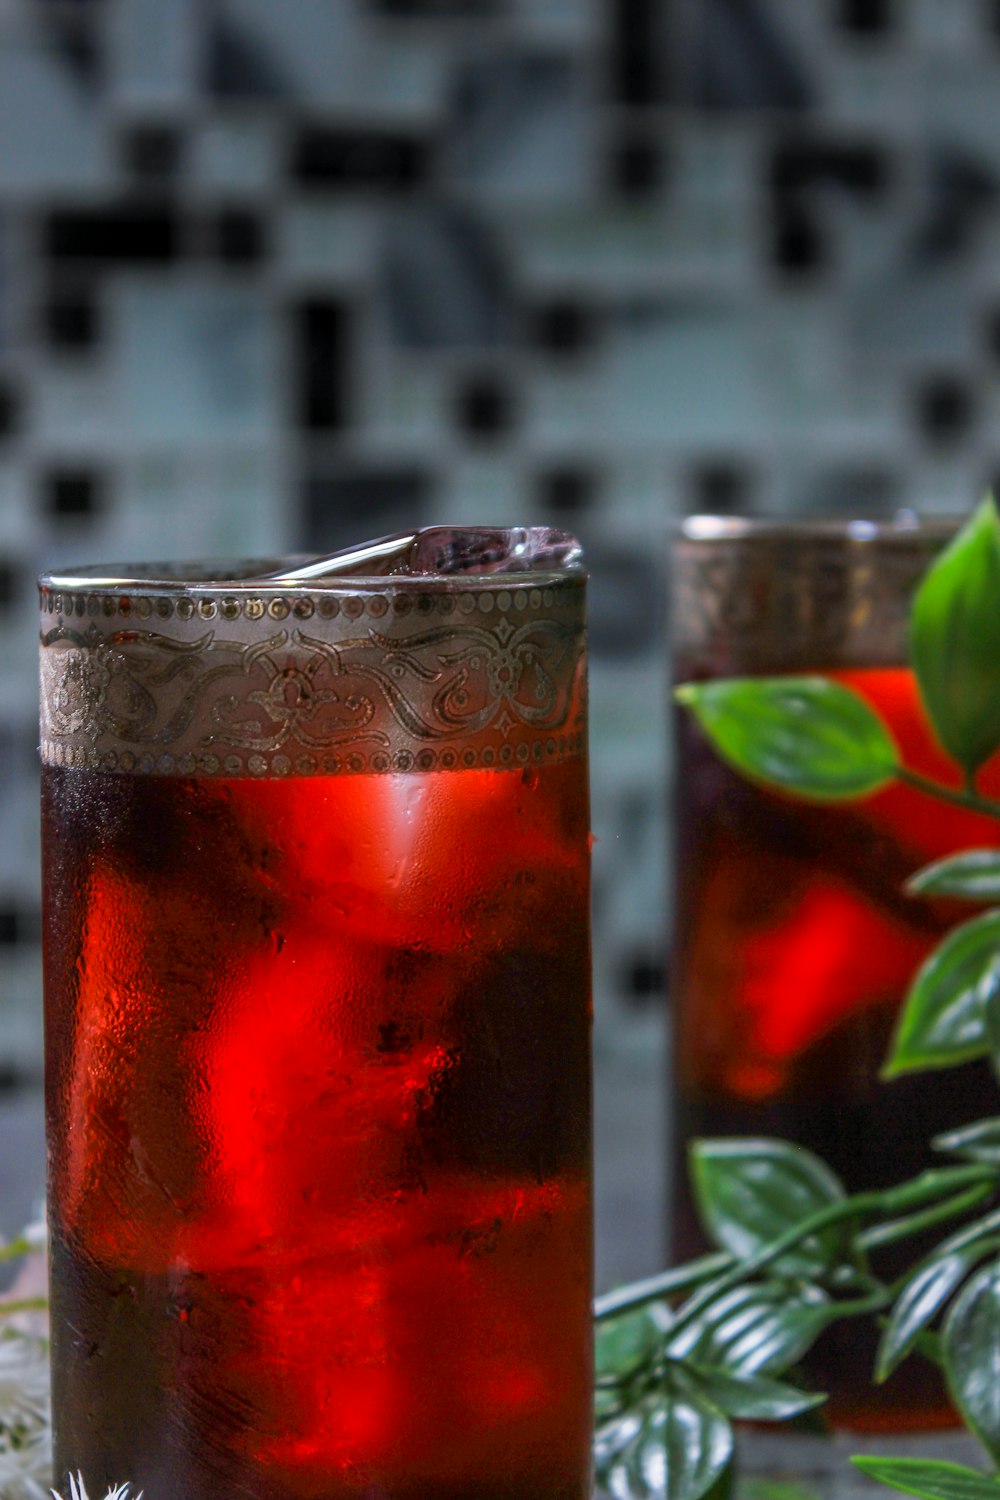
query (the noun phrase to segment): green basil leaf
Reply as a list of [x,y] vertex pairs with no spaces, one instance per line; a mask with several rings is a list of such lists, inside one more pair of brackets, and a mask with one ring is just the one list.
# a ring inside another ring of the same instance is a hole
[[688,1358],[741,1375],[760,1373],[779,1374],[799,1361],[837,1314],[835,1305],[821,1289],[808,1283],[769,1281],[736,1287],[708,1305],[696,1321],[668,1342],[667,1354],[674,1358]]
[[1000,1263],[999,1259],[977,1273],[967,1284],[949,1312],[942,1331],[945,1370],[949,1391],[969,1427],[985,1446],[995,1461],[1000,1457]]
[[935,1150],[957,1155],[968,1160],[1000,1167],[1000,1116],[985,1119],[935,1137],[931,1144]]
[[994,1072],[1000,1074],[1000,953],[984,971],[977,988],[977,997],[982,1009],[984,1028],[989,1049],[989,1053]]
[[[696,1141],[690,1149],[691,1179],[699,1214],[707,1233],[719,1245],[744,1260],[797,1223],[844,1197],[843,1187],[825,1164],[806,1150],[783,1141],[747,1137]],[[776,1262],[777,1269],[789,1275],[812,1275],[832,1269],[841,1261],[846,1238],[840,1225],[810,1235]]]
[[922,868],[907,881],[905,889],[911,895],[946,896],[988,903],[1000,902],[1000,849],[984,848],[969,850],[941,859]]
[[919,1334],[938,1313],[984,1252],[972,1246],[964,1250],[937,1256],[912,1274],[903,1287],[888,1317],[880,1342],[876,1360],[875,1379],[877,1383],[883,1382],[913,1348]]
[[593,1455],[596,1480],[607,1489],[611,1472],[622,1463],[626,1452],[641,1430],[648,1402],[642,1402],[638,1408],[630,1407],[612,1420],[599,1424],[593,1440]]
[[892,1488],[929,1500],[1000,1500],[1000,1483],[968,1467],[951,1462],[937,1460],[854,1456],[851,1461],[854,1465],[872,1478]]
[[823,677],[791,677],[731,679],[685,685],[676,689],[676,699],[690,707],[721,757],[745,775],[790,792],[820,800],[853,798],[868,795],[894,779],[898,758],[896,748],[882,720],[857,693]]
[[721,1367],[687,1363],[684,1368],[711,1403],[731,1418],[766,1421],[783,1421],[820,1405],[827,1399],[825,1394],[804,1392],[785,1382],[747,1373],[737,1375]]
[[922,698],[937,737],[944,749],[971,776],[992,754],[1000,742],[1000,544],[1000,523],[992,499],[987,498],[952,542],[935,561],[915,594],[910,621],[910,654]]
[[949,1254],[956,1250],[963,1250],[968,1246],[975,1244],[992,1244],[1000,1235],[1000,1209],[995,1209],[982,1218],[964,1226],[954,1234],[936,1246],[935,1254]]
[[648,1362],[663,1338],[662,1327],[659,1317],[651,1307],[644,1307],[633,1313],[597,1324],[595,1330],[595,1375],[598,1380],[614,1378],[624,1379]]
[[1000,911],[989,911],[953,930],[921,966],[904,1002],[884,1076],[890,1078],[909,1072],[945,1067],[985,1055],[989,1050],[979,984],[1000,956]]
[[722,1474],[730,1461],[733,1449],[733,1430],[723,1414],[709,1403],[685,1397],[667,1397],[657,1402],[648,1412],[638,1433],[608,1476],[608,1487],[617,1500],[700,1500]]

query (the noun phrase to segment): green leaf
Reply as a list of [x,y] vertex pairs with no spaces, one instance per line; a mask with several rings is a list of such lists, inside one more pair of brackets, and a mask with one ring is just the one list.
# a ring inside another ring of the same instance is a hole
[[929,1500],[1000,1500],[1000,1483],[970,1468],[946,1461],[855,1456],[851,1462],[869,1476],[890,1487]]
[[663,1339],[661,1317],[651,1307],[644,1307],[631,1314],[597,1324],[595,1331],[595,1375],[599,1381],[612,1378],[624,1379],[648,1362]]
[[888,1318],[881,1338],[876,1360],[875,1381],[882,1383],[914,1347],[919,1334],[941,1309],[984,1252],[972,1246],[967,1249],[936,1257],[913,1273],[903,1287]]
[[[844,1197],[844,1189],[829,1168],[807,1150],[782,1141],[748,1137],[706,1140],[693,1143],[690,1153],[692,1183],[699,1213],[707,1233],[719,1245],[744,1260],[794,1225]],[[833,1226],[807,1237],[775,1263],[779,1270],[790,1275],[812,1275],[832,1269],[843,1258],[844,1229]]]
[[893,1077],[908,1072],[945,1067],[984,1055],[989,1051],[980,985],[1000,956],[1000,911],[989,911],[953,930],[922,965],[905,1000],[884,1077]]
[[646,1399],[636,1411],[598,1432],[594,1447],[596,1478],[619,1500],[700,1500],[728,1467],[733,1451],[733,1431],[723,1413],[706,1401],[688,1396],[659,1394]]
[[971,1161],[984,1163],[1000,1167],[1000,1118],[994,1117],[985,1119],[935,1137],[931,1144],[935,1150],[957,1155]]
[[784,790],[820,800],[855,798],[870,794],[894,779],[898,758],[896,748],[882,720],[857,693],[823,677],[791,677],[731,679],[685,685],[676,689],[676,699],[690,707],[721,757],[741,773]]
[[932,566],[915,594],[910,623],[910,653],[921,695],[939,742],[970,777],[992,754],[1000,742],[1000,523],[992,500],[988,497]]
[[947,896],[988,903],[1000,902],[1000,849],[985,848],[967,850],[923,867],[906,884],[905,890],[911,895]]
[[684,1372],[693,1379],[709,1401],[731,1418],[766,1421],[783,1421],[820,1405],[827,1399],[825,1394],[804,1392],[787,1383],[750,1373],[736,1374],[719,1366],[707,1366],[688,1362]]
[[652,1412],[634,1449],[628,1469],[631,1486],[626,1500],[641,1500],[662,1496],[666,1500],[699,1500],[722,1473],[730,1459],[733,1447],[732,1429],[722,1414],[710,1404],[674,1397]]
[[971,1278],[951,1308],[942,1331],[945,1372],[950,1393],[969,1427],[985,1446],[995,1461],[1000,1457],[1000,1261],[995,1261]]
[[837,1314],[836,1306],[820,1288],[802,1282],[764,1281],[734,1288],[708,1305],[696,1321],[668,1342],[667,1352],[673,1358],[689,1358],[742,1375],[758,1373],[779,1374],[799,1361]]
[[988,966],[981,977],[977,990],[977,997],[982,1009],[984,1028],[987,1040],[991,1062],[995,1073],[1000,1074],[1000,954],[998,954],[992,964]]

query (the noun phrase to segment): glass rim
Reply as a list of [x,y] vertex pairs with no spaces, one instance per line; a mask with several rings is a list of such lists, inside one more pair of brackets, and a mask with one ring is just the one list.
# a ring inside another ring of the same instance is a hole
[[395,592],[458,591],[579,584],[587,581],[587,570],[581,566],[564,569],[522,569],[475,573],[401,573],[342,574],[282,580],[267,576],[280,568],[308,564],[309,554],[292,554],[275,558],[236,560],[209,559],[196,561],[98,564],[41,573],[37,580],[38,590],[69,593],[192,594],[242,594],[291,595],[355,593],[390,589]]
[[772,543],[797,540],[844,545],[905,542],[909,540],[945,540],[958,530],[962,517],[955,515],[921,515],[909,510],[901,510],[894,515],[873,520],[864,516],[841,517],[734,516],[708,513],[698,513],[681,518],[673,529],[674,542],[702,544],[757,541]]

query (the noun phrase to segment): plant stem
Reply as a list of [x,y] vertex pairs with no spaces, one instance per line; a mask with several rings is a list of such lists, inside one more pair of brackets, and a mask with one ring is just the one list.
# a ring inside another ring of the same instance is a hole
[[654,1301],[660,1300],[673,1293],[712,1279],[733,1266],[733,1257],[724,1251],[703,1256],[685,1265],[611,1291],[594,1300],[594,1319],[598,1322],[612,1318]]
[[901,783],[932,797],[996,819],[1000,819],[1000,801],[983,797],[967,785],[966,789],[958,789],[949,787],[934,781],[900,764],[896,769],[896,779]]
[[[709,1286],[694,1294],[680,1311],[670,1330],[672,1338],[692,1323],[708,1303],[771,1264],[810,1236],[843,1221],[881,1212],[894,1214],[954,1187],[969,1188],[974,1184],[997,1183],[997,1171],[993,1166],[971,1165],[965,1168],[933,1169],[892,1189],[869,1191],[831,1203],[784,1231],[781,1235],[746,1258],[734,1263],[728,1256],[729,1266]],[[668,1272],[663,1276],[622,1288],[613,1294],[615,1315],[634,1310],[664,1296],[664,1284],[678,1272]],[[688,1268],[680,1268],[681,1273],[705,1267],[712,1257],[705,1257]],[[710,1272],[701,1270],[698,1279],[705,1279]],[[678,1288],[676,1282],[666,1290]]]
[[871,1292],[865,1296],[854,1299],[845,1299],[831,1303],[831,1311],[839,1318],[881,1311],[893,1301],[893,1289],[881,1283],[876,1283]]
[[941,1203],[903,1218],[876,1225],[858,1235],[855,1243],[857,1248],[867,1252],[909,1237],[976,1206],[992,1193],[992,1185],[986,1181],[955,1195]]

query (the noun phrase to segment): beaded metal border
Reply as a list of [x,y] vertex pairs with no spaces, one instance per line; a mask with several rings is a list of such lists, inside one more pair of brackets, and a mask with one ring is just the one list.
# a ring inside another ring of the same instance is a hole
[[204,590],[168,594],[140,591],[42,588],[42,759],[49,765],[137,774],[235,776],[331,775],[469,769],[512,769],[570,759],[586,749],[582,578],[550,584],[528,582],[470,589],[394,589],[297,592]]

